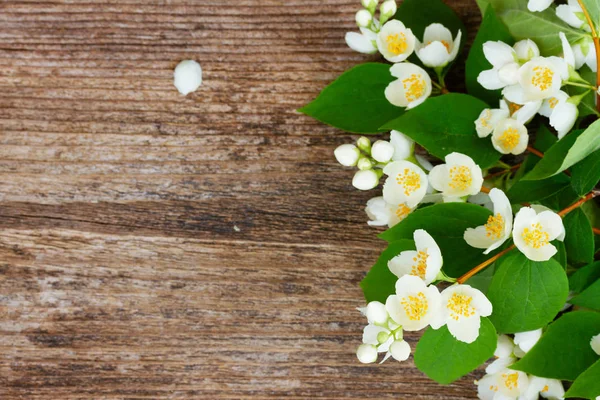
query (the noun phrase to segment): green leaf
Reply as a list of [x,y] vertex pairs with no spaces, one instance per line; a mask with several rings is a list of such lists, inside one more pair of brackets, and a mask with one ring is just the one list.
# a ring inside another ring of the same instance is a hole
[[468,280],[468,283],[470,286],[479,290],[483,293],[486,294],[488,290],[494,275],[495,271],[495,264],[493,264],[479,272]]
[[432,236],[440,248],[444,261],[443,270],[449,277],[458,277],[490,257],[483,254],[483,250],[474,248],[468,245],[463,238],[464,233],[467,228],[473,228],[485,224],[491,213],[488,209],[477,205],[466,203],[442,203],[419,209],[409,215],[403,221],[381,234],[381,238],[391,243],[403,239],[412,240],[415,229],[424,229]]
[[592,22],[597,30],[600,26],[600,3],[596,0],[582,0],[583,4],[585,8],[588,12],[592,21]]
[[577,140],[583,133],[582,131],[574,131],[569,134],[557,142],[545,152],[544,156],[535,166],[530,172],[523,177],[523,180],[539,180],[551,177],[563,171],[565,169],[560,169],[561,164]]
[[476,0],[476,2],[480,10],[482,16],[484,16],[489,5],[489,0]]
[[576,293],[581,293],[594,282],[600,278],[600,260],[599,262],[595,262],[579,269],[574,274],[570,276],[569,280],[569,284],[570,290]]
[[582,292],[570,300],[569,299],[569,303],[582,307],[600,311],[600,280],[596,280],[596,281],[588,287]]
[[445,325],[437,330],[429,328],[425,331],[416,348],[414,358],[416,367],[430,378],[441,384],[448,384],[474,370],[487,360],[492,357],[497,345],[497,337],[494,327],[487,318],[481,318],[481,325],[478,338],[473,343],[469,344],[456,340]]
[[389,71],[390,65],[378,63],[366,63],[355,67],[347,71],[336,80],[324,89],[314,101],[299,110],[301,112],[329,125],[349,132],[371,134],[382,132],[379,128],[385,123],[403,114],[405,110],[391,104],[385,97],[384,90],[394,79]]
[[600,180],[600,149],[591,154],[581,161],[574,165],[571,169],[571,184],[574,190],[579,196],[583,196],[592,190],[597,185]]
[[389,243],[387,249],[383,251],[377,261],[360,284],[367,302],[378,301],[385,303],[388,296],[395,293],[395,284],[398,278],[388,269],[387,262],[404,250],[415,250],[415,245],[413,240],[404,239]]
[[598,358],[590,345],[590,339],[600,331],[600,313],[589,311],[577,311],[567,313],[551,324],[538,343],[519,361],[511,366],[511,369],[519,370],[536,376],[566,380],[575,380],[579,375],[593,364]]
[[589,368],[582,373],[573,383],[565,395],[566,398],[571,398],[578,397],[576,398],[594,399],[598,396],[600,396],[600,360],[598,360]]
[[570,264],[575,265],[588,264],[593,261],[594,253],[594,235],[589,221],[584,212],[579,208],[570,212],[563,218],[563,222],[565,229],[565,239],[564,241],[567,253],[567,258]]
[[513,333],[534,330],[543,327],[554,319],[565,303],[568,293],[568,281],[565,271],[561,265],[553,259],[542,262],[535,262],[530,260],[519,251],[514,250],[497,261],[496,272],[487,293],[488,298],[493,306],[493,312],[490,319],[498,331],[502,333]]
[[479,138],[476,133],[474,122],[483,110],[488,107],[486,103],[474,97],[464,94],[452,93],[437,97],[430,98],[421,105],[398,118],[385,124],[382,130],[399,130],[429,151],[433,155],[442,159],[448,154],[454,152],[460,152],[469,156],[483,169],[487,168],[495,164],[499,159],[501,154],[494,149],[489,138]]
[[586,33],[570,26],[557,17],[553,8],[549,8],[542,12],[530,12],[527,8],[528,0],[488,0],[492,5],[503,21],[507,26],[511,34],[515,40],[532,39],[539,47],[542,55],[547,56],[556,55],[562,52],[562,46],[558,34],[563,31],[570,43],[574,43],[584,37]]
[[485,70],[491,69],[492,65],[486,59],[483,52],[483,44],[488,41],[501,41],[511,45],[515,42],[503,22],[498,17],[492,7],[488,7],[470,51],[466,62],[465,71],[466,86],[468,93],[486,102],[496,108],[499,100],[502,97],[501,90],[496,90],[492,91],[484,88],[477,82],[477,78],[480,73]]

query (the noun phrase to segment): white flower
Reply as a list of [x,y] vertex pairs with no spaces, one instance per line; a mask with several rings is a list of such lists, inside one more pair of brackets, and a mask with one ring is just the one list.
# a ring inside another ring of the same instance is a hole
[[530,375],[529,378],[529,383],[527,388],[523,394],[519,398],[519,400],[537,400],[540,395],[544,398],[555,400],[563,400],[565,393],[561,380],[543,378]]
[[[358,309],[363,315],[367,316],[369,323],[363,330],[362,340],[364,345],[373,346],[377,353],[386,353],[381,363],[385,362],[390,357],[402,362],[410,356],[410,346],[403,339],[401,326],[390,319],[385,307],[381,302],[374,301],[369,303],[366,307]],[[368,363],[375,362],[377,358],[372,355],[373,347],[360,346],[357,353],[362,362]]]
[[568,101],[559,104],[555,107],[553,112],[550,118],[550,125],[557,131],[558,139],[563,138],[573,127],[579,115],[579,111],[578,107],[574,104]]
[[516,333],[514,337],[514,343],[519,347],[521,351],[525,354],[538,342],[541,337],[542,333],[542,329],[538,329],[536,330],[528,331],[524,332]]
[[430,96],[432,89],[431,79],[425,70],[414,64],[406,62],[395,64],[390,68],[390,72],[394,77],[398,78],[387,86],[385,90],[385,98],[392,104],[399,107],[413,108],[424,102]]
[[192,60],[184,60],[177,65],[174,71],[174,84],[177,89],[182,95],[186,95],[198,89],[202,83],[202,70],[200,64]]
[[446,164],[437,165],[431,171],[429,175],[429,180],[432,187],[442,193],[445,201],[453,201],[461,197],[469,195],[474,195],[480,192],[483,182],[483,178],[481,168],[469,157],[463,154],[454,152],[449,154],[445,157]]
[[436,278],[442,267],[443,261],[440,249],[433,238],[423,229],[414,230],[413,236],[417,250],[410,250],[404,251],[388,261],[388,267],[393,274],[399,277],[407,275],[416,276],[424,280],[426,284],[432,283]]
[[517,57],[520,62],[526,62],[535,57],[540,57],[540,51],[536,43],[529,39],[519,41],[513,45],[513,49],[514,49]]
[[572,47],[574,53],[575,59],[575,69],[580,69],[585,63],[593,72],[597,72],[597,63],[596,52],[595,47],[593,43],[590,39],[586,37],[575,43]]
[[378,356],[378,352],[376,346],[369,344],[363,344],[358,347],[357,352],[357,357],[361,363],[366,363],[364,364],[373,363],[376,361]]
[[360,151],[357,147],[352,144],[344,144],[337,147],[334,151],[334,155],[336,159],[341,165],[349,167],[356,165],[360,156]]
[[368,202],[365,211],[370,219],[367,225],[374,226],[384,226],[393,227],[409,215],[414,209],[409,207],[404,203],[401,203],[396,205],[387,203],[382,196],[372,198]]
[[440,23],[435,23],[426,27],[422,43],[417,40],[416,47],[416,54],[423,64],[429,67],[434,68],[443,67],[454,60],[457,56],[460,45],[462,34],[461,30],[458,31],[456,38],[452,39],[452,32]]
[[583,29],[589,32],[591,29],[587,23],[582,9],[578,1],[579,0],[568,0],[568,4],[562,4],[557,6],[556,10],[556,14],[558,18],[559,18],[571,26],[579,29]]
[[522,122],[516,120],[511,118],[507,118],[499,122],[494,130],[492,137],[492,144],[496,150],[503,154],[512,154],[517,155],[523,153],[526,149],[529,141],[529,137],[527,129]]
[[392,160],[396,161],[405,160],[413,155],[415,146],[414,141],[407,136],[400,132],[393,129],[390,133],[390,142],[394,148]]
[[362,190],[369,190],[375,188],[379,183],[379,177],[376,172],[371,169],[367,170],[361,170],[356,172],[354,176],[352,181],[352,185],[357,189]]
[[519,104],[524,104],[531,101],[543,100],[552,96],[560,90],[563,80],[567,80],[569,75],[567,65],[562,58],[554,57],[535,57],[519,68],[518,73],[519,79],[517,84],[505,87],[502,93],[509,101]]
[[478,398],[482,400],[494,400],[496,395],[498,391],[497,376],[494,374],[489,374],[484,376],[479,380],[474,382],[477,386],[478,394]]
[[567,101],[570,96],[565,92],[561,90],[551,97],[543,101],[541,106],[538,112],[545,117],[550,118],[556,107],[559,104]]
[[528,7],[529,11],[534,12],[540,12],[546,10],[553,2],[553,0],[529,0],[528,5]]
[[441,294],[441,310],[431,322],[432,329],[439,329],[442,325],[447,325],[449,332],[458,340],[467,343],[471,343],[475,341],[479,335],[480,323],[480,317],[485,317],[491,315],[492,311],[492,304],[482,292],[468,285],[456,284],[445,289]]
[[391,20],[384,24],[377,36],[376,41],[378,49],[385,59],[393,63],[398,63],[404,61],[413,53],[415,46],[415,38],[411,30],[405,27],[403,23],[397,20]]
[[508,397],[512,397],[516,398],[525,393],[529,384],[528,376],[524,372],[507,369],[505,369],[495,374],[496,378],[497,391],[503,395]]
[[475,122],[477,134],[481,138],[489,136],[493,131],[498,123],[503,120],[509,117],[509,113],[508,110],[500,109],[484,109],[478,118]]
[[377,161],[381,163],[385,163],[389,162],[392,158],[394,153],[394,146],[390,142],[383,140],[378,140],[372,145],[371,154],[373,158]]
[[528,259],[535,261],[548,261],[557,251],[556,247],[549,242],[556,239],[563,240],[564,236],[564,228],[561,217],[557,214],[551,211],[544,211],[537,213],[532,207],[522,207],[515,216],[513,231],[513,239],[516,246]]
[[418,277],[410,275],[405,275],[396,281],[396,295],[390,295],[386,301],[386,308],[391,318],[406,331],[416,331],[425,328],[436,315],[439,311],[441,298],[439,291],[434,285],[427,286],[423,280]]
[[364,28],[360,28],[361,33],[353,32],[347,32],[345,36],[345,40],[347,44],[351,49],[360,53],[367,54],[373,54],[377,52],[377,48],[376,44],[377,34],[368,29]]
[[468,228],[464,234],[464,239],[471,247],[486,249],[483,254],[488,254],[502,245],[510,236],[512,228],[512,211],[510,202],[504,192],[496,188],[490,190],[489,196],[494,206],[494,214],[488,218],[486,224],[475,228]]
[[383,196],[386,202],[393,204],[399,204],[403,203],[410,208],[413,208],[419,204],[427,192],[428,183],[426,174],[421,168],[408,161],[395,161],[388,164],[384,167],[383,171],[388,177],[383,187]]
[[368,28],[371,24],[373,20],[371,13],[367,10],[366,9],[362,9],[357,12],[355,16],[355,20],[359,28]]
[[590,344],[593,350],[596,354],[600,355],[600,334],[599,334],[591,338]]
[[518,75],[519,65],[516,61],[517,55],[514,49],[506,43],[499,41],[488,41],[483,44],[483,49],[486,59],[492,64],[493,68],[489,70],[482,71],[476,80],[485,88],[489,90],[494,90],[503,88],[509,85],[515,85],[518,81]]
[[500,99],[500,109],[504,110],[509,112],[511,117],[516,120],[524,124],[530,122],[540,109],[542,105],[542,101],[535,101],[527,102],[524,104],[518,104],[510,102],[505,99]]

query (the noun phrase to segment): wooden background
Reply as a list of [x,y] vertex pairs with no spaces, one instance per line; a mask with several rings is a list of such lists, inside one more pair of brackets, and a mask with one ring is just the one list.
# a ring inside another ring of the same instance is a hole
[[[391,360],[382,366],[363,366],[354,358],[364,320],[354,308],[363,304],[358,284],[384,246],[366,224],[363,205],[374,193],[359,193],[350,186],[352,173],[337,166],[332,154],[335,146],[356,139],[295,112],[341,72],[368,58],[347,49],[342,36],[353,27],[359,0],[67,0],[0,0],[0,399],[382,399],[475,399],[474,373],[449,387],[438,386],[416,370],[411,360],[401,365]],[[181,59],[196,59],[204,69],[204,86],[186,98],[179,95],[172,84],[173,69]],[[449,1],[474,32],[480,16],[473,0]],[[410,335],[408,341],[414,346],[418,335]]]

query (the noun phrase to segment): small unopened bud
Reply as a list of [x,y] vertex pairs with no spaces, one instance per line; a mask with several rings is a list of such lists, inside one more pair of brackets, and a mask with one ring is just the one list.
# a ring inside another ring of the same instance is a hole
[[357,357],[360,362],[365,364],[374,363],[377,359],[378,354],[377,349],[374,345],[366,344],[361,344],[358,348],[356,353]]
[[529,39],[524,39],[526,40],[521,40],[514,44],[513,48],[514,48],[516,54],[519,61],[524,62],[531,60],[532,58],[540,56],[540,52],[538,47],[535,42]]
[[370,26],[372,22],[372,16],[370,12],[368,10],[362,9],[356,13],[355,18],[357,25],[362,28],[366,28]]
[[386,20],[395,15],[397,10],[397,6],[395,0],[387,0],[382,3],[382,4],[380,8],[380,18]]
[[383,344],[383,343],[387,342],[390,337],[390,335],[388,332],[382,331],[380,332],[379,332],[377,336],[377,340],[379,344]]
[[402,340],[400,341],[394,341],[390,346],[389,350],[393,358],[398,361],[404,361],[408,359],[410,355],[410,350],[411,352],[410,346],[406,341]]
[[370,154],[371,148],[371,143],[370,139],[364,136],[361,136],[357,141],[357,145],[359,149],[368,154]]
[[352,144],[345,144],[339,146],[335,149],[334,154],[336,159],[341,165],[349,167],[356,166],[360,156],[360,152],[358,148]]
[[380,302],[376,301],[371,301],[366,308],[365,314],[368,320],[373,323],[378,324],[384,324],[389,320],[389,316],[384,304]]
[[369,9],[373,9],[377,6],[378,2],[378,0],[361,0],[361,3],[364,8]]
[[354,176],[352,181],[352,185],[357,189],[362,190],[369,190],[375,188],[379,183],[379,176],[374,170],[370,169],[371,170],[362,170],[357,172]]
[[362,171],[370,170],[374,167],[373,163],[369,158],[365,157],[361,157],[358,161],[357,165],[358,169]]
[[394,153],[394,148],[390,142],[382,140],[377,140],[373,145],[371,150],[371,154],[373,158],[377,161],[382,163],[386,163],[390,161]]

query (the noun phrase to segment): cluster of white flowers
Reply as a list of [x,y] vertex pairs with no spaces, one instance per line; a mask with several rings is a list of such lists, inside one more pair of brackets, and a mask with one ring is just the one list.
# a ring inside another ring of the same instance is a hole
[[483,400],[536,400],[541,396],[548,399],[558,400],[564,398],[565,392],[560,380],[537,377],[520,371],[512,370],[509,367],[528,352],[537,342],[542,334],[542,329],[533,331],[516,333],[514,339],[506,335],[500,335],[495,353],[497,359],[486,368],[486,375],[476,383],[478,387],[478,397]]
[[[502,89],[503,98],[498,109],[485,109],[475,122],[477,134],[482,138],[491,135],[494,148],[504,154],[520,154],[525,151],[529,140],[528,131],[525,125],[538,113],[549,118],[550,125],[557,130],[559,139],[565,136],[573,127],[579,115],[578,105],[588,92],[571,97],[561,89],[564,85],[572,84],[585,87],[589,86],[576,72],[586,61],[581,43],[572,47],[566,37],[562,31],[559,35],[562,41],[563,57],[541,57],[538,46],[529,39],[517,42],[514,46],[498,41],[490,41],[483,44],[484,57],[492,64],[492,69],[481,72],[477,81],[488,90]],[[595,53],[589,61],[590,66],[596,69]],[[595,89],[590,85],[589,90]]]
[[433,282],[446,279],[441,272],[443,261],[441,252],[436,242],[425,230],[419,229],[414,232],[415,250],[403,251],[387,263],[390,271],[398,277],[395,288],[395,294],[388,297],[385,303],[371,302],[361,310],[368,320],[368,325],[364,328],[363,343],[357,350],[358,359],[364,363],[376,362],[379,352],[387,352],[382,362],[391,357],[399,361],[405,361],[410,356],[410,346],[403,340],[402,331],[417,331],[430,326],[434,329],[438,329],[445,325],[456,339],[470,344],[479,337],[480,318],[492,315],[492,305],[484,294],[468,285],[455,284],[440,292]]

